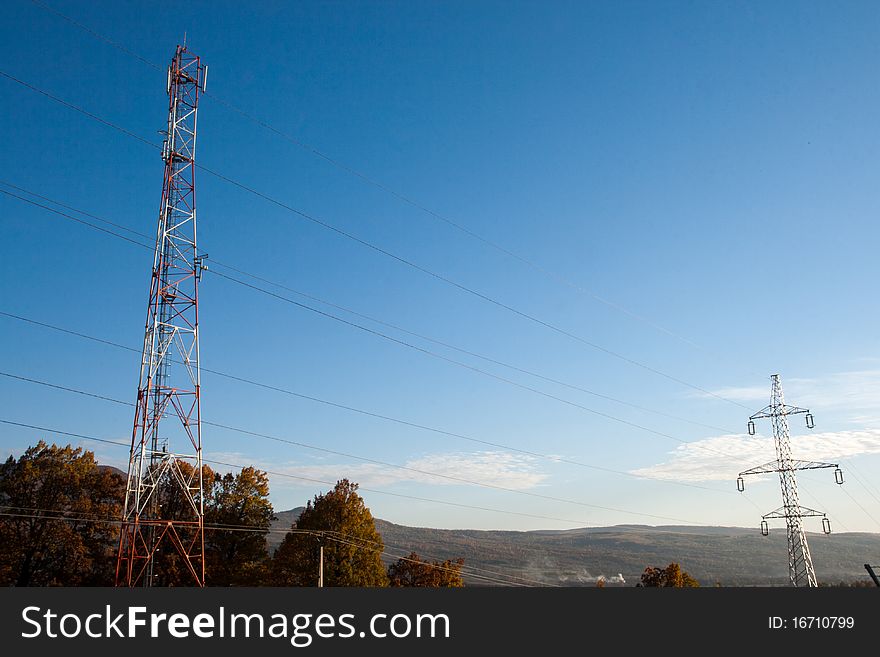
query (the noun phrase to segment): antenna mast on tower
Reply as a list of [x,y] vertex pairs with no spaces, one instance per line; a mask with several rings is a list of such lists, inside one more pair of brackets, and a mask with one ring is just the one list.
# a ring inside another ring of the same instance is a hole
[[748,431],[751,436],[755,434],[755,419],[770,418],[772,426],[777,459],[740,473],[737,479],[737,488],[741,493],[744,489],[743,476],[778,472],[783,500],[783,506],[763,516],[761,523],[761,531],[764,536],[769,534],[768,519],[785,519],[787,529],[790,584],[797,587],[814,587],[818,586],[806,537],[801,520],[808,517],[822,517],[822,526],[825,533],[830,533],[830,522],[825,513],[804,507],[800,505],[795,471],[828,468],[835,468],[835,479],[838,484],[843,484],[842,472],[837,464],[798,460],[791,458],[790,433],[787,416],[797,414],[805,414],[807,428],[814,428],[813,417],[809,410],[785,404],[780,376],[776,373],[772,377],[771,404],[749,418]]
[[151,586],[160,581],[163,550],[170,544],[195,585],[204,587],[204,488],[202,478],[202,439],[201,435],[198,302],[198,285],[205,256],[199,255],[196,242],[195,155],[198,99],[204,88],[207,69],[185,46],[178,45],[168,70],[166,89],[169,99],[167,130],[163,148],[164,178],[148,304],[136,408],[134,420],[116,572],[116,586]]

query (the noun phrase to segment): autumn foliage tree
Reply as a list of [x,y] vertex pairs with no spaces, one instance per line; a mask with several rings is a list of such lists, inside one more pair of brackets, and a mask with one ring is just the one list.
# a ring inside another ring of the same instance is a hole
[[[267,473],[248,466],[237,473],[220,474],[203,464],[202,477],[205,494],[204,506],[206,586],[251,586],[263,583],[269,557],[266,538],[273,516],[273,508],[268,499],[269,485]],[[170,541],[162,541],[157,552],[154,586],[193,586],[195,582],[183,559]],[[195,520],[196,516],[192,507],[180,492],[179,484],[169,475],[159,484],[158,495],[162,517],[179,520]],[[189,480],[195,468],[188,463],[180,460],[179,465],[184,478]],[[190,541],[194,530],[183,527],[178,529],[185,544]]]
[[357,493],[358,485],[342,478],[331,491],[315,496],[314,501],[310,501],[275,553],[272,562],[273,584],[281,586],[316,586],[319,564],[319,548],[322,542],[324,555],[323,570],[325,586],[371,587],[388,585],[388,578],[380,555],[385,548],[370,511]]
[[411,552],[408,557],[402,558],[388,567],[389,585],[393,587],[427,587],[431,588],[452,587],[465,587],[461,572],[464,562],[462,558],[440,562],[436,561],[431,562],[422,560],[416,552]]
[[[119,529],[126,484],[125,476],[111,468],[98,466],[93,453],[80,448],[51,446],[41,441],[16,459],[11,457],[0,466],[0,545],[0,585],[35,586],[114,585]],[[202,476],[204,486],[206,583],[213,586],[258,585],[265,581],[269,556],[266,539],[273,516],[267,474],[249,466],[236,473],[220,474],[203,465]],[[191,586],[197,583],[174,546],[166,538],[157,549],[153,584],[157,586]],[[195,510],[180,492],[180,484],[169,475],[159,482],[155,497],[159,517],[195,521]],[[194,467],[183,460],[179,462],[180,472],[186,481],[193,477]],[[186,544],[195,537],[195,529],[181,527],[177,530]]]
[[[152,585],[158,587],[193,586],[198,583],[189,570],[184,559],[170,539],[167,537],[160,541],[154,554],[154,576]],[[155,493],[157,506],[156,510],[160,518],[182,521],[197,521],[197,516],[191,504],[181,492],[181,486],[176,477],[167,471],[160,481]],[[208,465],[202,465],[202,480],[206,495],[206,502],[217,475]],[[190,545],[196,537],[196,529],[179,524],[176,529],[184,545]],[[177,465],[184,480],[195,481],[194,477],[195,467],[184,460],[178,460]],[[196,561],[195,566],[197,570],[202,566]]]
[[11,456],[0,468],[0,512],[7,514],[0,517],[0,585],[31,586],[76,585],[113,585],[118,528],[114,521],[121,513],[125,482],[120,474],[98,465],[92,452],[70,446],[60,447],[42,442],[29,448],[17,459]]
[[236,474],[215,475],[206,494],[205,523],[207,527],[205,535],[206,565],[206,584],[213,586],[236,586],[261,584],[265,578],[269,556],[266,538],[270,524],[274,516],[273,508],[268,499],[269,491],[269,481],[266,473],[252,467],[246,467]]
[[699,582],[686,572],[682,570],[679,564],[672,562],[665,568],[647,567],[641,577],[641,586],[646,587],[668,587],[683,588],[700,587]]

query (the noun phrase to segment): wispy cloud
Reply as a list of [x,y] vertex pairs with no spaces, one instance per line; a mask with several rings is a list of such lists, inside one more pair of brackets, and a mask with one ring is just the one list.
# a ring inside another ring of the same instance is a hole
[[[773,440],[767,437],[736,434],[714,437],[681,445],[672,452],[668,461],[651,466],[632,470],[632,474],[646,477],[695,482],[707,481],[734,480],[741,471],[775,459]],[[792,450],[794,458],[819,461],[833,461],[862,454],[880,453],[880,429],[859,430],[818,433],[792,438]]]
[[[205,460],[212,470],[223,473],[230,472],[235,472],[241,469],[239,465],[243,467],[250,466],[259,467],[264,469],[268,468],[268,464],[259,464],[254,462],[254,459],[241,452],[225,451],[209,451],[204,454]],[[236,465],[224,465],[228,463]]]
[[880,415],[857,415],[859,414],[848,417],[848,422],[862,426],[880,425]]
[[[384,486],[401,482],[415,482],[440,485],[460,485],[462,479],[517,490],[524,490],[536,487],[544,481],[548,475],[537,470],[532,457],[497,451],[485,451],[472,453],[435,453],[406,461],[401,468],[371,463],[321,463],[317,464],[289,463],[253,463],[257,467],[293,477],[332,482],[344,477],[365,486]],[[223,455],[213,454],[212,458],[222,461],[244,463],[240,455]],[[279,476],[278,483],[282,483],[284,478]]]
[[769,397],[769,385],[764,387],[755,386],[747,387],[737,387],[735,386],[723,387],[707,392],[689,392],[688,396],[708,399],[716,397],[721,397],[735,401],[754,402],[765,400]]
[[[861,369],[835,373],[815,378],[783,378],[786,399],[799,406],[825,410],[843,411],[851,414],[849,421],[855,424],[877,423],[876,409],[880,407],[880,369]],[[769,380],[765,386],[723,387],[710,391],[714,394],[736,401],[752,403],[756,408],[769,404],[770,385]],[[711,397],[705,393],[697,393],[701,397]]]

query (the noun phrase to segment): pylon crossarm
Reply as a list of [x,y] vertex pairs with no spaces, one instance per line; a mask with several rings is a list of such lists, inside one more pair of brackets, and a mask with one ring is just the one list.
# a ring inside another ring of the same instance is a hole
[[796,470],[806,470],[832,468],[838,468],[840,464],[833,463],[798,460],[791,460],[791,469]]
[[759,466],[754,467],[739,473],[739,477],[751,475],[765,474],[777,472],[779,471],[779,460],[775,460]]
[[775,406],[771,405],[766,406],[760,411],[750,416],[750,420],[770,418],[775,416],[800,414],[809,413],[809,409],[802,408],[783,404]]
[[787,519],[794,518],[817,517],[824,517],[827,515],[820,511],[801,506],[798,506],[796,510],[788,509],[781,507],[761,517],[766,520],[771,519]]
[[806,470],[830,468],[838,468],[839,464],[831,463],[810,461],[793,459],[789,462],[789,466],[785,468],[781,467],[778,461],[772,461],[760,466],[754,467],[740,473],[739,476],[743,476],[781,472],[785,470]]

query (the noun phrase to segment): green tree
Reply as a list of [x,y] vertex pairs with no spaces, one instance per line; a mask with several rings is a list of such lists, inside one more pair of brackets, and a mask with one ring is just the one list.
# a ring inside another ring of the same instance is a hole
[[430,562],[422,560],[414,551],[408,557],[402,558],[388,567],[388,576],[390,587],[428,587],[432,588],[449,587],[465,587],[461,572],[464,562],[462,558],[440,562]]
[[685,571],[683,571],[678,563],[672,562],[665,568],[647,567],[641,577],[641,586],[648,587],[668,587],[683,588],[700,587],[699,582]]
[[113,521],[120,515],[125,486],[124,476],[98,465],[92,452],[70,446],[60,447],[42,442],[29,448],[17,459],[10,457],[0,468],[0,512],[13,515],[0,516],[0,585],[33,586],[53,586],[112,585],[114,580],[118,527]]
[[[245,467],[237,474],[230,473],[214,477],[210,488],[206,495],[205,522],[208,527],[205,534],[206,566],[206,584],[213,586],[232,586],[257,585],[264,582],[269,555],[266,539],[269,527],[274,515],[272,506],[268,499],[269,485],[267,474],[252,467]],[[230,527],[220,530],[214,525]],[[260,531],[246,531],[249,527]]]
[[323,570],[325,586],[372,587],[388,585],[387,575],[380,557],[384,547],[381,536],[376,529],[373,517],[363,500],[357,493],[358,485],[343,478],[327,493],[315,496],[314,502],[309,501],[299,518],[276,551],[272,561],[272,583],[282,586],[315,586],[317,582],[320,541],[323,542],[324,552]]

